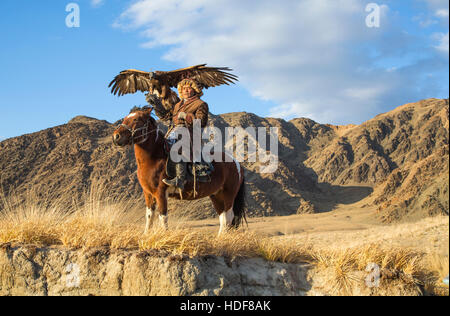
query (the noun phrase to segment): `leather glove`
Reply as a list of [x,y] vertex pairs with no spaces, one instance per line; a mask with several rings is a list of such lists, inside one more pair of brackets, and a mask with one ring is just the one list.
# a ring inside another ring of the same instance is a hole
[[184,112],[180,112],[178,115],[178,119],[181,120],[186,120],[187,114]]
[[159,103],[160,103],[160,101],[158,97],[156,96],[158,95],[148,93],[146,96],[146,100],[149,104],[154,105],[155,105]]

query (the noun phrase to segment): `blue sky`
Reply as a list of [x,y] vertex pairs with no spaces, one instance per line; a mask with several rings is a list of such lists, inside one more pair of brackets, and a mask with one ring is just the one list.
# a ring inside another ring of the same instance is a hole
[[[301,116],[311,118],[321,123],[344,124],[357,124],[405,103],[431,97],[448,98],[448,1],[434,0],[390,1],[377,2],[380,8],[380,28],[368,28],[365,24],[367,1],[349,0],[286,0],[284,4],[267,0],[249,1],[227,0],[142,0],[136,1],[102,0],[59,1],[1,0],[0,5],[0,110],[0,139],[21,135],[64,123],[80,114],[114,122],[125,115],[132,106],[146,104],[142,93],[118,98],[110,94],[107,85],[123,69],[170,70],[199,63],[232,67],[242,80],[237,85],[206,90],[204,98],[214,114],[242,111],[288,119]],[[80,28],[66,27],[66,5],[73,2],[80,6]]]

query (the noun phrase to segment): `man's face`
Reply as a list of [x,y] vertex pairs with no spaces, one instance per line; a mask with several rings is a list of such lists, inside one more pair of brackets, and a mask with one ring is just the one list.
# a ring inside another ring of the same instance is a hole
[[190,86],[188,85],[186,85],[182,87],[182,98],[185,99],[192,97],[195,93],[194,89]]

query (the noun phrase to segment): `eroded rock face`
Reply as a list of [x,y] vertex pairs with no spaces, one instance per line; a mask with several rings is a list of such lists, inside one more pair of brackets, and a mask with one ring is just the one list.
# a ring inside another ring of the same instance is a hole
[[317,269],[311,264],[290,264],[270,262],[260,258],[232,258],[209,256],[191,258],[179,255],[170,255],[155,251],[145,252],[134,250],[112,250],[105,248],[85,250],[70,250],[59,247],[14,246],[0,244],[0,295],[51,296],[274,296],[322,296],[326,295],[387,296],[414,296],[423,294],[419,286],[407,275],[395,275],[386,270],[382,270],[379,287],[367,286],[367,271],[351,271],[351,285],[345,293],[336,291],[335,271],[331,267],[326,269]]
[[305,264],[287,264],[267,262],[262,259],[230,259],[212,256],[193,258],[178,256],[165,256],[160,254],[135,251],[115,251],[100,249],[86,251],[78,250],[72,251],[58,248],[14,247],[7,245],[0,248],[0,295],[123,295],[156,296],[160,295],[177,296],[213,295],[242,296],[305,295],[310,294],[311,288],[307,277],[310,266]]

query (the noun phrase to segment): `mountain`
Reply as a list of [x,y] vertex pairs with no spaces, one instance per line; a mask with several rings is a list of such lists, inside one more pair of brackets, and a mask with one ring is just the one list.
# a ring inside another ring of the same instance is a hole
[[[320,124],[304,117],[288,121],[272,118],[262,118],[250,113],[232,113],[220,115],[210,115],[210,124],[222,129],[232,126],[277,127],[279,132],[279,166],[274,174],[259,174],[260,163],[243,162],[248,187],[246,199],[250,215],[259,216],[285,215],[331,211],[338,204],[350,204],[358,202],[363,206],[377,205],[379,219],[386,222],[418,218],[440,214],[448,214],[449,204],[448,177],[449,165],[449,99],[429,99],[401,106],[392,111],[380,115],[360,125],[337,126]],[[1,182],[5,196],[13,195],[23,197],[33,189],[42,200],[49,196],[67,199],[67,203],[82,200],[83,195],[93,183],[102,182],[108,192],[144,203],[136,175],[136,166],[132,148],[121,149],[112,145],[111,138],[115,125],[101,120],[81,116],[73,119],[66,124],[0,142],[0,158]],[[214,212],[208,199],[188,203],[171,201],[168,208],[189,217],[198,219],[213,216]]]

